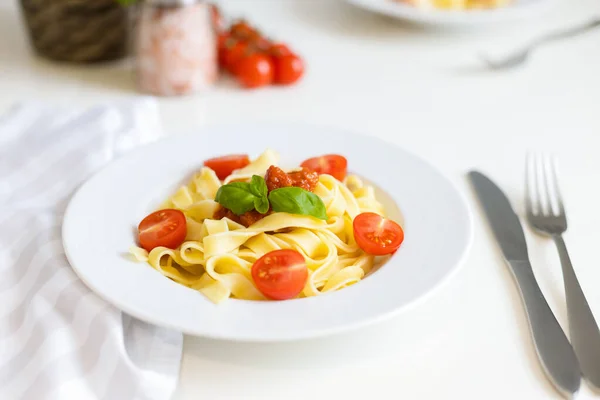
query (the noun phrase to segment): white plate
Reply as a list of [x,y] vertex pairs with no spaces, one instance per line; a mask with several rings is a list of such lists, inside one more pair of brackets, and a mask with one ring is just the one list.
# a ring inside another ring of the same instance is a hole
[[493,23],[497,23],[513,21],[538,15],[557,2],[554,0],[514,0],[513,4],[508,6],[485,10],[450,10],[428,9],[419,8],[403,3],[390,0],[346,0],[356,6],[375,12],[396,18],[421,24],[449,26],[463,26],[486,25]]
[[[113,162],[83,185],[70,202],[64,219],[63,238],[66,254],[72,266],[83,282],[104,299],[131,315],[151,323],[176,329],[188,334],[222,339],[252,341],[281,341],[320,336],[354,328],[391,316],[431,291],[458,268],[470,244],[472,233],[471,216],[464,200],[453,185],[428,163],[388,143],[375,139],[330,129],[293,125],[216,126],[188,135],[169,138],[136,150]],[[282,164],[296,165],[310,156],[338,151],[349,159],[349,170],[367,178],[386,192],[386,203],[395,202],[401,211],[401,217],[394,206],[390,208],[393,218],[400,219],[405,230],[405,240],[400,250],[383,267],[357,284],[339,291],[315,297],[279,302],[261,302],[230,299],[218,305],[211,303],[200,293],[171,281],[144,263],[131,262],[125,255],[135,240],[134,230],[138,222],[202,165],[203,160],[220,154],[245,152],[254,157],[268,146],[280,153]]]

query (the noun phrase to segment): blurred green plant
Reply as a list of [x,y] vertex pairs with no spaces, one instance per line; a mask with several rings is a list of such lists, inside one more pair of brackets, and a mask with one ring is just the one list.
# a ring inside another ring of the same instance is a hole
[[124,6],[128,6],[133,4],[137,2],[139,0],[116,0],[117,2],[118,3]]

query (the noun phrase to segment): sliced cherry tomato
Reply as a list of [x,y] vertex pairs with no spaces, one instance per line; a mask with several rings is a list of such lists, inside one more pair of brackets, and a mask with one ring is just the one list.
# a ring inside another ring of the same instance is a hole
[[174,209],[163,209],[150,214],[143,219],[138,226],[138,237],[140,246],[149,251],[156,247],[166,247],[174,250],[184,242],[187,232],[185,215],[181,211]]
[[329,174],[341,181],[344,179],[347,173],[347,159],[340,155],[332,154],[311,158],[304,161],[301,166],[312,170],[320,174]]
[[304,257],[298,251],[285,249],[272,251],[264,255],[255,262],[250,270],[256,287],[267,297],[276,300],[285,300],[294,298],[302,291],[308,278],[308,271]]
[[276,84],[285,85],[293,84],[299,80],[304,73],[304,63],[299,56],[292,54],[288,54],[278,57],[274,57],[275,71],[275,75],[274,80]]
[[250,50],[248,47],[248,43],[243,41],[235,41],[231,46],[227,47],[224,53],[224,67],[231,73],[235,75],[237,71],[238,63],[249,54]]
[[362,250],[371,255],[385,255],[393,253],[399,248],[404,239],[404,233],[402,228],[396,222],[371,212],[366,212],[358,215],[354,218],[353,225],[354,236],[357,244]]
[[280,57],[291,54],[291,52],[287,45],[286,45],[282,43],[273,43],[269,49],[269,53],[274,57]]
[[233,36],[240,39],[249,39],[258,32],[245,20],[241,20],[236,22],[231,26],[230,31]]
[[237,78],[242,85],[247,88],[257,88],[271,84],[273,80],[273,67],[271,58],[263,54],[255,53],[242,59],[237,66],[236,71]]
[[246,166],[250,163],[249,156],[246,154],[233,154],[209,159],[204,162],[204,166],[208,167],[215,171],[216,174],[219,179],[223,180],[229,176],[234,170],[242,168]]

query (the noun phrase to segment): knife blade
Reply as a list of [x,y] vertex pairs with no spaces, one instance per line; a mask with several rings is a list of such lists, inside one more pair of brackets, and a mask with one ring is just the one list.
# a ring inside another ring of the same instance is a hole
[[469,178],[481,204],[495,238],[514,277],[520,292],[525,307],[534,344],[542,367],[549,379],[560,392],[570,397],[578,392],[581,380],[581,374],[578,362],[572,347],[546,301],[536,280],[529,260],[526,240],[522,226],[508,199],[501,189],[487,177],[478,171],[470,171]]

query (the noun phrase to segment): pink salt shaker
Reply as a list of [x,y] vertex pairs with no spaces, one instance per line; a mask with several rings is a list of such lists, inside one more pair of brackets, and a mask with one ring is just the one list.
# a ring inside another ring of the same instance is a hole
[[216,37],[212,24],[211,8],[208,3],[197,0],[148,0],[143,2],[138,17],[135,41],[135,74],[138,88],[143,92],[159,96],[177,96],[198,93],[210,87],[216,80],[218,72],[216,45]]

